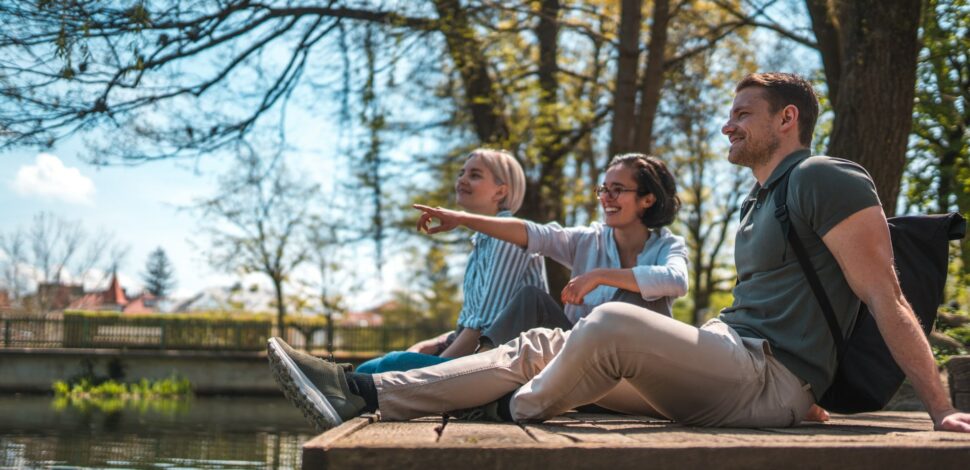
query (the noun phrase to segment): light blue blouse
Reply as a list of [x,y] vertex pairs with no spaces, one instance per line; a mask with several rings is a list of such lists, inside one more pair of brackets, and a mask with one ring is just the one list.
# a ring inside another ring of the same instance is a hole
[[[480,233],[475,233],[471,239],[473,249],[468,260],[463,284],[464,298],[463,306],[458,319],[458,326],[481,330],[490,326],[514,295],[524,286],[536,286],[548,292],[544,260],[541,255],[526,252],[514,245]],[[511,211],[502,211],[497,216],[504,217],[511,217]]]
[[[563,228],[558,223],[540,224],[526,221],[528,237],[528,246],[525,252],[547,256],[571,269],[573,278],[597,268],[621,269],[620,257],[613,235],[613,228],[594,221],[589,227],[575,227]],[[675,298],[685,295],[688,289],[688,252],[683,238],[672,234],[666,227],[651,231],[651,235],[637,258],[637,265],[632,268],[641,296],[648,301],[666,297],[669,308]],[[595,307],[611,300],[617,291],[615,287],[600,285],[586,295],[581,305],[566,304],[564,313],[574,323],[591,312]]]

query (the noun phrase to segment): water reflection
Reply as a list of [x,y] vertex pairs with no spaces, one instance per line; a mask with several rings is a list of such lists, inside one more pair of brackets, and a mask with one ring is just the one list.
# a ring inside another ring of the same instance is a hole
[[88,468],[300,468],[301,445],[314,435],[297,410],[281,398],[199,398],[154,402],[113,402],[73,404],[69,401],[56,401],[49,397],[0,395],[0,468],[47,468],[61,466]]

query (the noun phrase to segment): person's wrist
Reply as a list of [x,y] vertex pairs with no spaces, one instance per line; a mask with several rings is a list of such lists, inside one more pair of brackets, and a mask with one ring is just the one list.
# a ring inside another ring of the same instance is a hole
[[470,214],[463,210],[457,212],[455,219],[456,225],[468,227],[469,218]]
[[948,404],[945,406],[938,407],[929,411],[930,415],[935,427],[939,428],[946,417],[950,415],[959,412],[955,408]]

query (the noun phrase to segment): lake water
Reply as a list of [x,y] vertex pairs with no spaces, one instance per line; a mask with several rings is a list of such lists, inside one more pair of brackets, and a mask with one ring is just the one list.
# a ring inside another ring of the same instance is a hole
[[0,395],[0,468],[154,468],[179,469],[300,468],[301,445],[315,435],[298,410],[282,398],[222,397],[199,397],[176,400],[130,402],[110,401],[73,403],[46,396]]

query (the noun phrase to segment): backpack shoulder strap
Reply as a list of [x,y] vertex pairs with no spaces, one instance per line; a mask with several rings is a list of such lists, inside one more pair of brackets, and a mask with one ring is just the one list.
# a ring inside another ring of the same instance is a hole
[[797,164],[791,166],[782,177],[777,180],[774,184],[773,200],[775,204],[775,218],[779,221],[783,235],[791,246],[819,305],[823,313],[836,346],[837,358],[841,363],[845,342],[832,306],[816,271],[809,258],[808,254],[792,226],[787,205],[787,196],[789,180]]

